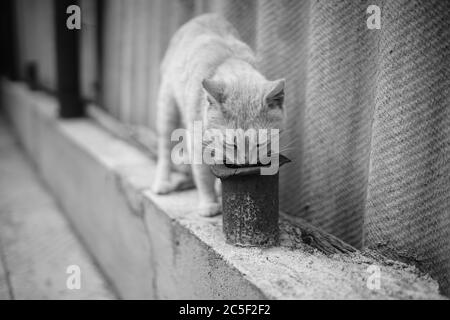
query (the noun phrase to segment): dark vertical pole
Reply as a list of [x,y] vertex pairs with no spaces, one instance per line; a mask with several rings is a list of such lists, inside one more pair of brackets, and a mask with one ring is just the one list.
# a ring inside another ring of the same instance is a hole
[[[79,50],[79,34],[80,30],[75,29],[71,30],[67,28],[66,21],[69,16],[66,12],[67,8],[71,5],[79,5],[79,2],[75,0],[54,0],[55,12],[56,53],[57,63],[57,93],[60,105],[60,117],[65,118],[78,117],[84,115],[84,109],[80,95],[80,82],[79,67],[80,63]],[[82,19],[82,11],[81,16]]]
[[97,8],[96,6],[96,10],[97,17],[96,15],[97,31],[96,37],[97,45],[97,69],[98,75],[97,73],[96,94],[96,101],[98,105],[103,106],[103,85],[102,81],[103,77],[103,30],[104,18],[103,14],[104,10],[104,0],[97,0],[96,2]]
[[1,1],[1,48],[0,52],[1,56],[1,72],[6,75],[12,80],[18,80],[18,71],[17,67],[18,51],[17,39],[18,35],[16,31],[16,16],[15,5],[14,1],[11,0]]

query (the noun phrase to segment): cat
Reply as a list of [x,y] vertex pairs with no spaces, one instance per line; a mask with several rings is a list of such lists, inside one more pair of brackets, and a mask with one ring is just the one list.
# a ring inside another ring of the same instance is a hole
[[[274,129],[283,130],[285,118],[284,105],[284,97],[285,79],[269,81],[257,70],[257,60],[253,51],[248,45],[241,41],[237,31],[227,20],[216,14],[205,14],[192,19],[185,24],[173,35],[161,65],[161,80],[157,103],[158,158],[156,174],[152,190],[157,194],[165,194],[176,190],[180,183],[171,177],[171,135],[181,121],[188,131],[192,133],[194,121],[202,120],[204,129]],[[206,164],[191,164],[192,173],[199,197],[198,213],[203,216],[215,216],[222,211],[214,188],[215,178]]]

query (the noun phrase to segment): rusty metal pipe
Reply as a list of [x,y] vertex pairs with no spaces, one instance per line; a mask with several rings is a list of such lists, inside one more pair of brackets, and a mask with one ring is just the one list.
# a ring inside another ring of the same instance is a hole
[[[278,172],[273,175],[260,175],[261,166],[243,167],[229,167],[225,165],[215,165],[210,168],[215,176],[221,179],[222,183],[223,232],[225,236],[226,242],[238,246],[249,246],[268,247],[278,245],[279,235],[278,221],[279,215],[279,176]],[[280,156],[280,166],[289,161],[286,157]]]

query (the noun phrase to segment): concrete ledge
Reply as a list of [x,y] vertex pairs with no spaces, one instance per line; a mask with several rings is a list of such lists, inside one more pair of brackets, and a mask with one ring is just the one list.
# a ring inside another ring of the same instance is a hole
[[[2,80],[2,102],[26,150],[73,225],[101,267],[123,298],[155,299],[376,299],[441,298],[435,281],[412,266],[386,259],[373,252],[325,255],[300,241],[302,229],[295,226],[299,221],[283,219],[281,223],[282,241],[280,247],[268,249],[236,248],[225,243],[221,229],[221,217],[201,218],[195,213],[196,195],[194,190],[163,196],[156,196],[149,191],[155,169],[154,162],[132,146],[108,133],[88,119],[64,121],[55,118],[56,102],[51,98],[29,90],[25,86]],[[381,268],[380,289],[371,290],[367,287],[368,269],[372,264]]]

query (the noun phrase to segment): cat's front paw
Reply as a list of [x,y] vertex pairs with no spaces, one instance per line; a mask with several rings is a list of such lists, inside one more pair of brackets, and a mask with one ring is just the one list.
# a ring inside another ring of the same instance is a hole
[[221,209],[221,204],[216,202],[209,202],[207,203],[201,202],[198,207],[198,212],[200,216],[207,217],[212,217],[221,214],[222,208]]
[[174,191],[179,191],[195,187],[195,186],[190,175],[184,174],[176,173],[171,175],[170,180],[162,178],[157,177],[152,187],[152,191],[156,194],[166,194],[170,193]]
[[168,180],[157,180],[153,183],[152,188],[152,192],[156,194],[162,195],[163,194],[167,194],[173,191],[175,188],[174,184],[170,181]]

